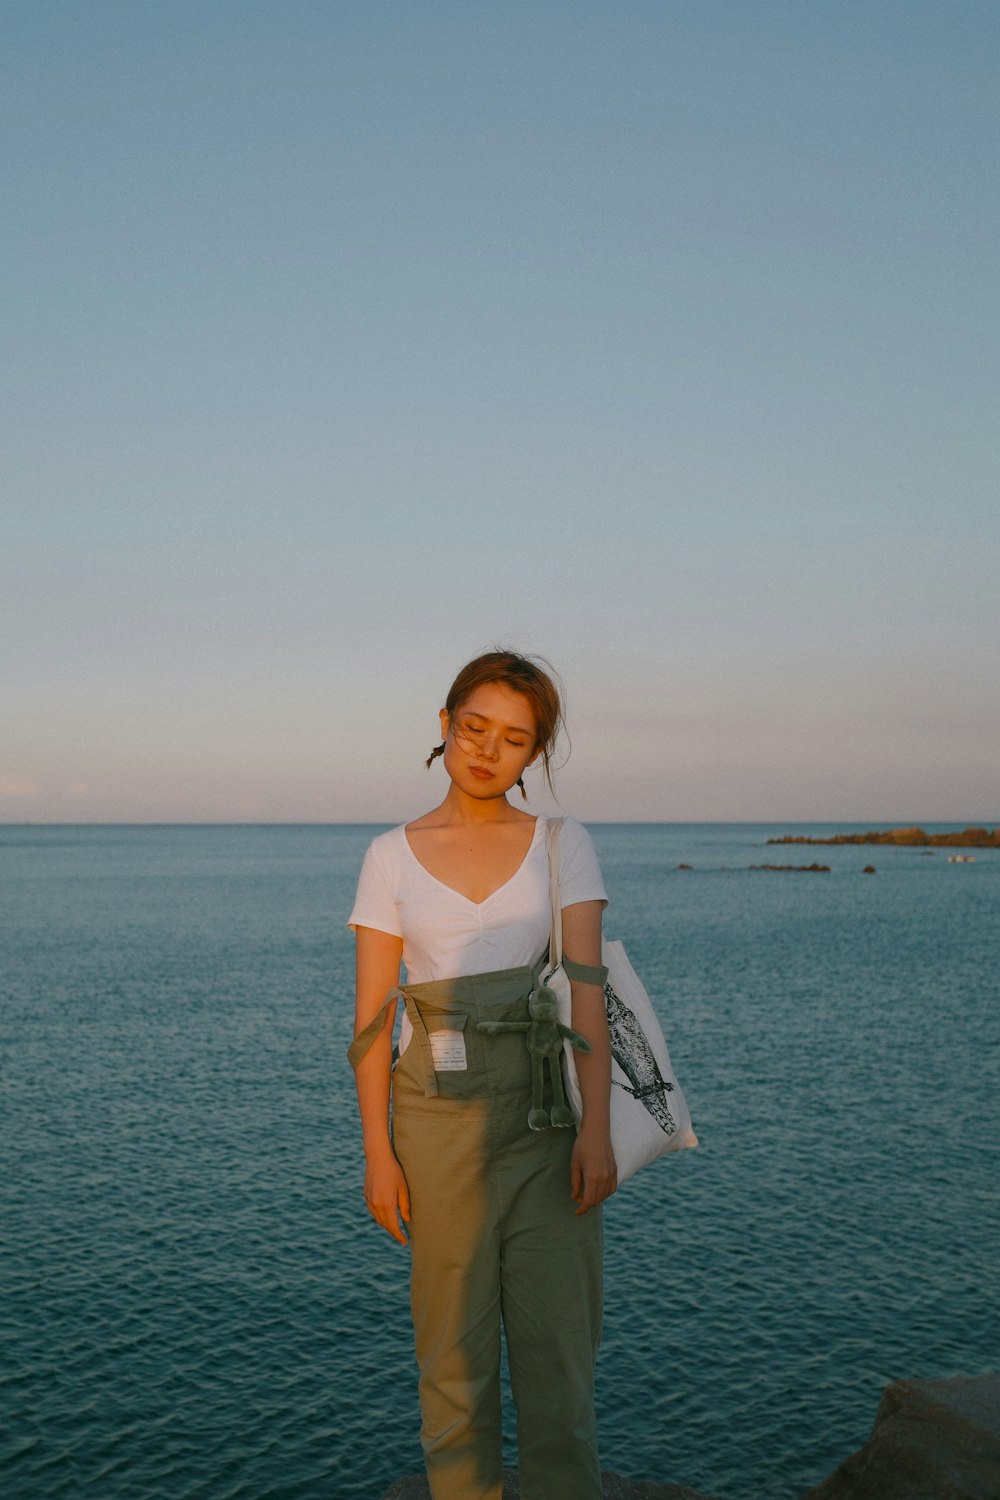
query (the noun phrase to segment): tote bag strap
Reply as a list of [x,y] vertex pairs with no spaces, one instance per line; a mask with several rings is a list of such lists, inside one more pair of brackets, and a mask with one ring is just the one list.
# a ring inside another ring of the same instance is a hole
[[559,873],[559,854],[560,836],[564,818],[549,819],[546,830],[549,865],[549,879],[551,914],[551,925],[549,955],[550,966],[554,969],[561,964],[564,972],[570,980],[579,983],[596,985],[603,989],[607,979],[607,968],[579,964],[565,958],[562,952],[562,914]]
[[560,836],[564,819],[560,818],[552,818],[547,821],[546,836],[549,867],[550,918],[550,934],[549,961],[552,968],[557,967],[562,960],[562,926],[559,872],[559,854]]

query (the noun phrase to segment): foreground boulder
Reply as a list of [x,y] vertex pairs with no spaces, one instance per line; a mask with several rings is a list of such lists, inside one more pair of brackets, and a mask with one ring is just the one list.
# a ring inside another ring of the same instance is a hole
[[[699,1492],[681,1485],[646,1482],[634,1483],[606,1470],[602,1475],[602,1500],[713,1500]],[[398,1480],[382,1495],[382,1500],[429,1500],[430,1492],[425,1478],[414,1476]],[[516,1471],[504,1470],[503,1500],[519,1500],[519,1485]]]
[[868,1443],[844,1462],[829,1478],[803,1496],[801,1500],[997,1500],[1000,1495],[1000,1374],[991,1374],[945,1380],[900,1380],[888,1385],[883,1394]]

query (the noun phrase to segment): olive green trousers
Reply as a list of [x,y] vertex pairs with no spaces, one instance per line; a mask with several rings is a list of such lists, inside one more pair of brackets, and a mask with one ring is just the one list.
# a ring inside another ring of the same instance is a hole
[[602,1228],[600,1207],[577,1217],[570,1193],[570,1159],[575,1137],[573,1128],[528,1129],[531,1094],[530,1060],[524,1030],[487,1036],[476,1029],[481,1020],[528,1022],[527,1000],[538,973],[525,967],[402,988],[414,1033],[393,1074],[393,1142],[411,1197],[412,1310],[419,1367],[423,1447],[432,1500],[502,1500],[500,1330],[503,1324],[516,1409],[521,1500],[601,1500],[593,1395],[593,1376],[602,1312]]

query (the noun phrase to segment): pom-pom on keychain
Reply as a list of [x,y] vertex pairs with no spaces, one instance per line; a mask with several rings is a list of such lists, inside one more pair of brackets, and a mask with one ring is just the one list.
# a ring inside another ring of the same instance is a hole
[[[589,1053],[592,1047],[582,1035],[558,1021],[558,1001],[554,992],[542,984],[534,989],[528,999],[529,1021],[521,1022],[484,1021],[478,1023],[478,1030],[492,1036],[500,1032],[523,1031],[527,1033],[527,1047],[531,1058],[532,1100],[528,1118],[529,1128],[537,1131],[551,1127],[567,1127],[575,1124],[575,1117],[565,1098],[560,1061],[564,1038],[578,1051]],[[552,1085],[553,1102],[550,1112],[543,1107],[544,1073],[546,1060]]]

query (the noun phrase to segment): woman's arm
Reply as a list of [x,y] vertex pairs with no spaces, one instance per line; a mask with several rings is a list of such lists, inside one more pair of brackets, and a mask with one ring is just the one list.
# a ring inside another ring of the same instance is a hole
[[[371,1216],[402,1245],[408,1242],[398,1219],[409,1222],[410,1206],[405,1176],[393,1150],[389,1130],[389,1104],[393,1021],[396,1007],[391,1005],[386,1022],[366,1056],[359,1063],[355,1073],[366,1161],[365,1194]],[[375,1017],[388,991],[399,982],[402,939],[372,928],[356,927],[356,990],[355,1037]]]
[[[583,1105],[583,1115],[574,1149],[571,1170],[571,1194],[578,1203],[577,1215],[585,1212],[616,1191],[617,1171],[610,1136],[611,1051],[602,986],[572,982],[572,1026],[590,1042],[591,1054],[575,1053]],[[602,901],[583,901],[563,908],[563,954],[574,963],[596,967],[602,964],[601,926],[603,907]]]

